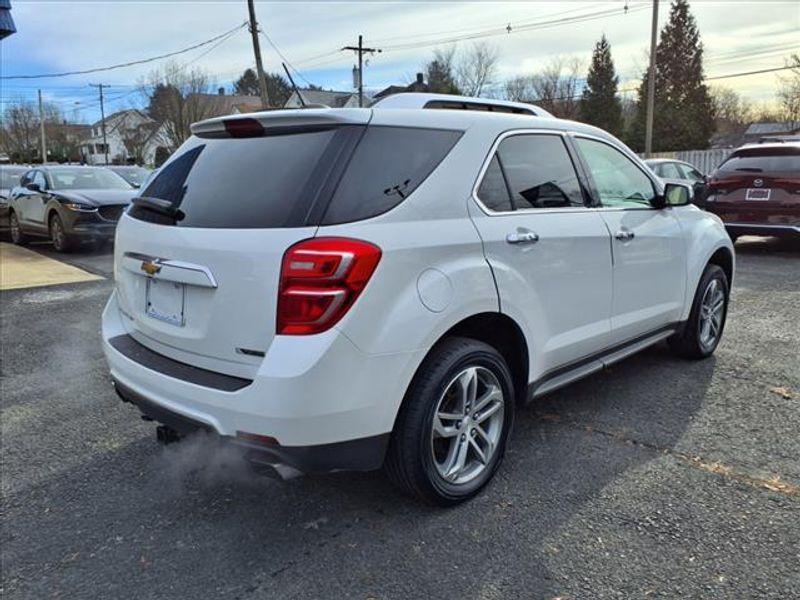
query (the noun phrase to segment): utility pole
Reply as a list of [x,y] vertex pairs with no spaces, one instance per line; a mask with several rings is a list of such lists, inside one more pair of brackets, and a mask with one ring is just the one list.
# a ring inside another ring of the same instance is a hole
[[359,34],[358,41],[358,46],[347,46],[342,48],[342,51],[353,51],[357,53],[358,57],[358,87],[359,107],[363,107],[363,54],[367,53],[371,54],[383,52],[381,49],[373,48],[363,48],[363,36]]
[[656,72],[657,35],[658,23],[658,10],[659,0],[653,0],[653,5],[651,31],[651,36],[650,59],[647,95],[646,114],[645,149],[645,157],[650,157],[652,153],[652,144],[653,130]]
[[106,128],[104,108],[104,101],[103,88],[108,86],[104,84],[100,83],[101,84],[90,84],[90,86],[99,88],[100,103],[101,111],[101,127],[103,139],[104,151],[104,158],[106,167],[109,163],[108,158],[108,146],[106,132]]
[[42,164],[44,165],[47,161],[46,137],[45,130],[45,117],[44,113],[41,89],[38,89],[38,101],[39,109],[40,127],[41,149],[41,154]]
[[251,33],[257,71],[260,93],[262,104],[262,108],[266,109],[270,107],[266,79],[263,67],[258,36],[258,25],[255,13],[254,0],[247,0],[249,16],[249,29]]

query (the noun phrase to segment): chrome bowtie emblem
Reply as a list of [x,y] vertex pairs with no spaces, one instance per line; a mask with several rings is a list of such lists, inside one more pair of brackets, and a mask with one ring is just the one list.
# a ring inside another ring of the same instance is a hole
[[161,270],[161,265],[154,261],[143,261],[140,267],[140,269],[144,272],[149,276],[153,276]]
[[753,185],[756,187],[761,187],[763,184],[763,179],[758,178],[760,179],[756,179],[753,181]]

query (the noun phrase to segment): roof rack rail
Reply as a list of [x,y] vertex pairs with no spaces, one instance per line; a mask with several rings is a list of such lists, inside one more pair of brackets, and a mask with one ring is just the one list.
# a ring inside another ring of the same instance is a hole
[[444,94],[403,92],[386,97],[374,104],[371,108],[435,109],[468,110],[486,112],[496,112],[546,117],[553,117],[553,115],[540,107],[532,104],[527,103]]

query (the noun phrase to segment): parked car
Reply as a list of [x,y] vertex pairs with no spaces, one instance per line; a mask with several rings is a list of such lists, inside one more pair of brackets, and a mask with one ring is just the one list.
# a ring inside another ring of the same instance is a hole
[[131,185],[136,188],[140,188],[152,171],[146,168],[134,165],[114,165],[107,168],[123,178]]
[[672,182],[685,182],[691,184],[693,191],[693,202],[699,206],[703,207],[706,194],[706,189],[707,177],[698,169],[689,163],[671,159],[648,159],[644,161],[654,173],[665,181]]
[[118,219],[135,194],[134,188],[118,175],[102,167],[70,166],[53,166],[45,165],[28,170],[11,194],[9,210],[10,229],[12,241],[17,244],[24,244],[32,237],[50,237],[57,252],[67,251],[84,241],[102,242],[113,238]]
[[385,468],[393,481],[416,497],[449,505],[473,496],[491,479],[503,458],[516,407],[667,338],[679,355],[701,360],[713,353],[722,336],[734,266],[733,246],[718,218],[688,204],[689,188],[683,184],[663,184],[627,147],[602,129],[550,117],[534,105],[518,104],[520,114],[500,113],[489,100],[465,98],[485,110],[427,109],[439,94],[407,94],[385,99],[370,109],[289,110],[216,118],[193,125],[193,136],[166,162],[119,222],[115,253],[116,286],[102,316],[103,346],[118,395],[156,422],[159,440],[173,442],[194,431],[207,431],[220,443],[238,446],[255,468],[285,477],[299,473]]
[[20,177],[30,168],[20,165],[0,164],[0,228],[8,227],[8,204],[11,191],[14,187],[18,186],[20,182]]
[[733,152],[715,171],[710,178],[706,209],[718,215],[723,221],[731,237],[735,241],[739,235],[756,235],[800,238],[800,141],[790,142],[747,144]]

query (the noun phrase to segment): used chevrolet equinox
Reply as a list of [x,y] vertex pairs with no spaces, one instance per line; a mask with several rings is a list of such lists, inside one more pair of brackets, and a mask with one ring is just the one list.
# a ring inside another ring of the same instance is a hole
[[733,246],[719,218],[692,206],[689,186],[661,183],[625,145],[598,128],[554,118],[532,105],[423,94],[400,94],[367,109],[304,109],[220,117],[195,124],[190,137],[140,192],[118,225],[115,248],[115,287],[101,321],[104,347],[117,394],[155,422],[161,441],[176,441],[195,431],[206,431],[209,443],[236,444],[256,469],[286,478],[301,473],[384,468],[395,483],[420,499],[448,505],[473,497],[492,477],[502,461],[517,407],[664,339],[681,356],[700,360],[714,353],[723,332],[734,267]]

